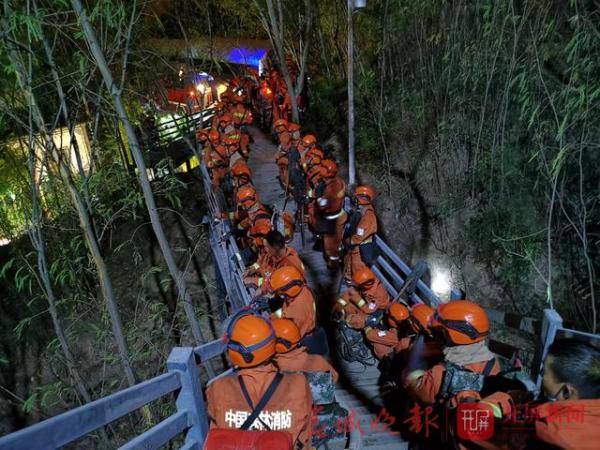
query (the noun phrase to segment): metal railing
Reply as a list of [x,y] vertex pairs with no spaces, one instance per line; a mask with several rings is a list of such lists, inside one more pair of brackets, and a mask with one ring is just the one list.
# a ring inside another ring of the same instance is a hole
[[163,420],[121,447],[123,449],[157,449],[183,433],[186,433],[184,449],[200,449],[208,429],[208,422],[200,382],[200,364],[222,354],[225,346],[220,339],[195,348],[174,348],[168,358],[166,373],[105,397],[99,399],[24,429],[0,438],[0,448],[5,450],[53,449],[61,447],[79,439],[165,396],[174,395],[177,408],[177,412]]
[[[493,322],[523,333],[535,342],[535,350],[531,352],[518,347],[512,343],[506,342],[491,336],[489,340],[490,349],[501,356],[510,360],[518,356],[538,388],[541,387],[543,363],[550,347],[556,338],[568,337],[578,339],[596,346],[600,346],[600,335],[564,328],[562,319],[558,312],[552,309],[544,309],[543,318],[537,319],[486,308],[489,319]],[[384,285],[391,296],[395,298],[405,282],[412,275],[412,270],[383,240],[380,236],[376,236],[376,244],[379,251],[379,255],[375,263],[371,268]],[[435,308],[442,301],[423,281],[419,279],[414,293],[410,295],[410,304],[423,302]]]
[[253,293],[244,285],[243,278],[245,267],[241,254],[233,234],[230,221],[225,218],[222,197],[218,196],[212,185],[206,166],[202,163],[200,167],[203,181],[205,196],[211,214],[204,220],[209,226],[209,241],[214,260],[218,269],[218,274],[225,290],[230,304],[234,310],[241,308],[250,304]]
[[[202,392],[200,369],[202,364],[223,354],[225,347],[223,340],[216,340],[195,348],[189,347],[174,347],[167,361],[167,373],[69,411],[4,437],[0,439],[0,449],[47,449],[60,447],[81,438],[94,431],[165,396],[174,395],[177,412],[163,420],[120,448],[127,449],[156,449],[166,444],[176,437],[185,434],[185,444],[180,448],[188,450],[201,448],[207,435],[209,423]],[[222,197],[214,190],[206,167],[202,164],[200,168],[204,187],[204,192],[210,213],[204,222],[209,226],[210,244],[214,259],[218,280],[229,302],[229,313],[249,304],[253,295],[243,283],[244,264],[232,232],[230,223],[223,214],[224,207]],[[531,369],[539,387],[541,380],[541,366],[550,346],[556,337],[574,337],[598,344],[600,336],[568,329],[562,327],[562,319],[555,310],[545,309],[542,320],[528,318],[493,310],[487,310],[491,320],[539,337],[539,341]],[[415,272],[377,235],[376,243],[380,253],[372,269],[392,296],[396,297],[406,282],[415,276]],[[408,298],[411,304],[423,302],[435,308],[442,301],[423,280],[417,279],[415,288]],[[227,370],[217,377],[231,372]]]
[[214,105],[197,112],[185,115],[179,115],[176,113],[172,113],[172,120],[161,122],[157,125],[157,132],[160,139],[171,142],[175,142],[182,139],[189,134],[195,132],[197,126],[200,125],[201,127],[212,119],[215,113],[214,110]]

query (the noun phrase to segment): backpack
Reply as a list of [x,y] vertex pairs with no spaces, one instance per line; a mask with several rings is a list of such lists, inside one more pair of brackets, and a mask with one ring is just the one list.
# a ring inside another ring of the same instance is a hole
[[[535,392],[536,388],[532,380],[521,369],[509,361],[502,358],[497,357],[489,360],[484,369],[481,373],[474,372],[464,367],[451,363],[446,363],[446,369],[440,390],[440,394],[444,399],[449,399],[464,391],[472,391],[479,392],[482,398],[499,391],[520,390],[530,392]],[[494,366],[495,361],[498,361],[500,365],[500,372],[495,375],[489,375]]]

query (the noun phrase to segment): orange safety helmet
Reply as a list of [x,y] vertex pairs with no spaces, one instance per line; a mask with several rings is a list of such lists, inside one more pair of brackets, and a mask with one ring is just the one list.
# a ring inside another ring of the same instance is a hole
[[249,236],[253,237],[255,243],[261,247],[263,243],[262,239],[271,231],[272,227],[271,220],[264,218],[258,218],[255,222],[249,231]]
[[322,151],[321,151],[317,149],[313,153],[312,149],[309,156],[307,154],[306,163],[309,168],[313,168],[315,166],[320,165],[323,160],[324,157]]
[[237,202],[245,208],[249,208],[255,205],[258,201],[258,194],[255,189],[251,186],[243,186],[237,193],[236,198]]
[[250,180],[251,178],[251,171],[250,169],[243,159],[238,159],[235,163],[231,169],[231,173],[233,177],[238,178],[244,177]]
[[276,343],[276,339],[274,331],[268,321],[260,316],[253,314],[249,309],[243,309],[234,315],[229,322],[225,336],[228,356],[234,367],[244,368],[257,366],[264,362],[269,360],[275,353]]
[[292,132],[296,132],[300,130],[300,125],[297,124],[292,122],[288,122],[287,127],[288,131]]
[[388,324],[392,327],[396,328],[404,321],[408,319],[410,315],[410,311],[406,305],[402,303],[394,302],[389,306],[388,311]]
[[307,161],[309,161],[313,158],[315,157],[319,157],[320,159],[324,159],[324,152],[319,148],[315,146],[316,147],[314,147],[308,151],[305,157]]
[[439,305],[430,321],[430,328],[441,328],[449,342],[456,345],[465,345],[479,342],[485,339],[489,332],[489,319],[484,309],[477,304],[469,300],[456,300],[443,304]]
[[307,135],[306,135],[301,139],[301,143],[302,147],[307,148],[316,145],[317,140],[315,136],[311,134]]
[[218,131],[216,130],[211,130],[208,134],[208,136],[209,140],[213,143],[218,141],[220,139],[220,135]]
[[196,131],[196,139],[201,142],[203,143],[208,139],[209,135],[209,131],[206,129],[201,129]]
[[227,163],[229,157],[227,149],[224,146],[220,145],[216,145],[214,148],[214,152],[212,153],[213,159],[215,159],[224,162],[222,163]]
[[352,277],[353,284],[361,289],[368,289],[372,287],[377,279],[375,275],[372,270],[365,266],[354,271]]
[[288,123],[286,119],[279,119],[275,121],[273,125],[276,130],[281,127],[287,129],[287,125]]
[[293,266],[286,266],[275,270],[271,275],[269,283],[274,292],[279,295],[288,298],[294,298],[300,293],[304,285],[302,274]]
[[230,114],[224,114],[224,115],[220,117],[219,122],[225,124],[230,123],[232,122],[232,118]]
[[292,320],[284,318],[277,318],[272,320],[271,324],[275,333],[276,339],[276,348],[275,346],[276,353],[286,353],[297,347],[298,344],[301,338],[301,334],[299,328]]
[[327,159],[321,161],[321,173],[323,177],[328,178],[332,178],[336,176],[338,172],[338,167],[336,163],[332,160]]
[[372,187],[368,186],[361,185],[356,187],[354,191],[354,194],[357,200],[359,205],[365,205],[370,204],[373,200],[375,196],[375,191]]
[[424,332],[427,334],[430,334],[429,327],[429,322],[434,313],[433,308],[423,303],[419,303],[412,306],[411,310],[411,314],[409,320],[411,327],[415,333]]

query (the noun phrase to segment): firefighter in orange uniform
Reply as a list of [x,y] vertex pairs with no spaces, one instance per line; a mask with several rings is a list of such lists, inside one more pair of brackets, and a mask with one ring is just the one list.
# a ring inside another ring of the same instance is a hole
[[[207,408],[211,428],[228,429],[284,431],[290,434],[294,449],[309,448],[311,436],[311,418],[312,398],[308,382],[303,374],[281,373],[271,360],[275,354],[276,336],[269,322],[262,317],[254,315],[247,310],[242,310],[232,318],[226,333],[227,354],[235,373],[220,377],[209,383],[206,390]],[[262,399],[265,406],[259,411]],[[240,436],[232,433],[232,439]],[[208,442],[212,442],[209,433]]]
[[317,198],[316,203],[318,214],[317,221],[321,223],[318,227],[318,232],[322,232],[323,236],[323,248],[326,261],[329,268],[335,268],[339,266],[341,254],[341,247],[347,215],[343,208],[346,185],[342,178],[337,175],[338,171],[337,164],[331,160],[325,160],[321,162],[321,171],[324,181],[322,189],[317,188],[315,194]]
[[[484,377],[498,374],[501,370],[500,363],[496,355],[487,348],[485,338],[489,332],[489,320],[483,308],[470,300],[456,300],[438,306],[429,324],[430,329],[442,333],[445,339],[444,361],[427,370],[410,366],[405,372],[404,381],[405,386],[414,397],[424,403],[430,404],[441,402],[451,409],[464,402],[479,402],[481,398],[476,381],[470,386],[468,380],[473,380],[472,373],[480,374]],[[506,401],[496,402],[490,401],[496,418],[508,413]]]
[[263,293],[265,294],[271,289],[268,280],[270,274],[281,267],[290,266],[296,268],[305,281],[305,268],[297,252],[294,248],[287,246],[285,242],[285,238],[279,231],[273,230],[266,235],[264,246],[268,255],[266,270],[265,269],[267,281],[263,287]]
[[482,443],[480,447],[492,450],[519,450],[533,448],[544,448],[578,450],[596,450],[600,436],[600,360],[600,349],[578,339],[562,338],[552,342],[544,362],[541,398],[546,402],[533,406],[521,403],[528,400],[520,395],[515,396],[515,391],[497,392],[484,399],[486,401],[492,398],[496,401],[503,401],[510,405],[513,397],[517,405],[515,408],[517,420],[524,420],[516,434],[511,426],[504,428],[502,422],[495,429],[492,438]]
[[226,214],[228,218],[237,225],[238,230],[245,236],[247,235],[247,231],[255,224],[256,220],[263,218],[270,219],[271,215],[264,205],[260,203],[258,194],[254,187],[248,185],[239,189],[236,194],[237,210],[233,212]]
[[231,166],[231,171],[233,190],[233,197],[236,198],[238,192],[242,187],[247,186],[252,186],[251,170],[247,164],[244,159],[239,159]]
[[275,295],[279,297],[283,302],[281,307],[272,314],[272,318],[287,318],[293,321],[299,329],[302,338],[313,332],[316,325],[316,304],[312,293],[310,289],[307,285],[301,272],[292,266],[285,266],[274,271],[271,275],[269,281],[270,287]]
[[[256,282],[250,284],[252,287],[261,287],[261,294],[265,295],[271,292],[269,280],[270,276],[276,269],[287,266],[293,266],[304,276],[305,268],[295,249],[286,246],[284,236],[276,230],[272,230],[270,220],[268,231],[264,225],[259,231],[267,231],[261,234],[261,249],[256,262],[247,269],[247,274],[252,274],[255,278],[248,280]],[[258,219],[257,225],[267,220],[268,219]]]
[[390,302],[390,298],[384,286],[371,270],[366,267],[358,271],[353,275],[353,286],[341,294],[334,309],[338,311],[342,311],[344,319],[349,326],[356,329],[365,329],[365,327],[374,327],[382,318],[384,313],[387,309]]
[[298,124],[288,121],[287,129],[290,136],[290,145],[294,147],[297,146],[301,138],[300,127]]
[[258,91],[258,94],[256,103],[258,107],[258,111],[260,112],[260,122],[261,128],[265,129],[270,127],[272,118],[273,96],[273,92],[272,88],[266,80],[262,80],[260,83],[260,87]]
[[273,319],[272,324],[277,340],[274,362],[279,369],[285,372],[330,372],[335,383],[338,379],[338,373],[328,361],[323,356],[310,354],[308,353],[306,348],[298,345],[301,338],[300,331],[293,321],[284,318],[280,319]]
[[197,131],[196,135],[198,140],[202,146],[202,154],[204,162],[208,167],[208,163],[210,160],[212,151],[216,146],[220,144],[220,134],[216,130],[208,129],[209,128]]
[[533,411],[536,438],[557,448],[577,450],[597,449],[600,441],[600,349],[579,340],[562,338],[556,341],[551,345],[544,364],[542,386],[545,396],[549,401],[538,406]]
[[270,256],[265,244],[265,240],[272,227],[270,220],[266,218],[258,218],[253,225],[248,231],[248,239],[250,243],[250,247],[257,256],[256,262],[247,268],[244,273],[244,284],[253,288],[258,288],[262,286],[268,273]]
[[[389,328],[385,330],[369,327],[365,328],[365,334],[367,338],[373,345],[375,354],[378,359],[382,359],[387,357],[391,357],[410,348],[416,337],[420,334],[430,338],[431,334],[428,328],[428,324],[434,313],[434,309],[423,303],[418,303],[409,308],[403,303],[394,302],[390,304],[387,314]],[[425,344],[423,356],[427,358],[438,356],[439,352],[438,346],[429,339]]]
[[232,116],[228,113],[224,113],[218,120],[213,120],[213,129],[217,131],[222,135],[227,135],[235,133],[235,127],[233,124]]
[[375,196],[375,190],[369,186],[357,186],[354,191],[354,195],[357,203],[357,207],[350,216],[347,223],[345,233],[345,245],[346,253],[344,259],[344,276],[346,280],[351,280],[353,272],[363,267],[372,265],[375,261],[376,257],[376,249],[374,238],[377,232],[377,218],[372,203]]
[[314,233],[317,220],[316,193],[318,187],[324,180],[322,173],[321,163],[324,157],[323,152],[318,149],[314,149],[308,156],[306,163],[306,187],[307,209],[307,213],[309,229]]
[[299,163],[301,168],[304,169],[305,159],[306,155],[313,149],[314,149],[317,143],[316,137],[312,134],[305,135],[298,143],[297,147],[300,157]]
[[216,188],[220,186],[224,178],[228,172],[229,164],[229,158],[227,148],[222,145],[217,145],[210,150],[206,159],[205,159],[207,167],[210,171],[213,186]]
[[279,171],[279,178],[280,184],[284,190],[286,189],[288,177],[288,152],[290,148],[291,140],[291,136],[287,128],[288,122],[284,119],[280,119],[274,122],[274,130],[277,135],[278,145],[278,151],[276,155],[276,161]]
[[235,95],[233,101],[234,99],[234,104],[230,111],[232,118],[234,126],[238,129],[245,125],[251,125],[253,119],[252,114],[249,109],[248,110],[244,104],[246,97],[243,93],[242,95]]
[[389,305],[387,312],[387,320],[388,328],[374,327],[365,327],[365,335],[368,341],[372,344],[374,353],[377,358],[381,360],[387,357],[392,357],[395,353],[399,353],[409,348],[411,341],[411,336],[400,337],[400,333],[405,333],[404,327],[410,316],[410,311],[408,307],[401,303],[394,302]]

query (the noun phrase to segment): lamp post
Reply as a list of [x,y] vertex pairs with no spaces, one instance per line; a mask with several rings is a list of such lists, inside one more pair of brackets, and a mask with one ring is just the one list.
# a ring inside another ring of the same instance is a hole
[[347,21],[348,30],[347,45],[348,58],[347,59],[347,72],[348,94],[348,148],[349,184],[353,186],[356,182],[355,151],[354,116],[354,55],[353,22],[353,15],[354,11],[366,7],[366,0],[347,0],[347,8],[348,12]]

